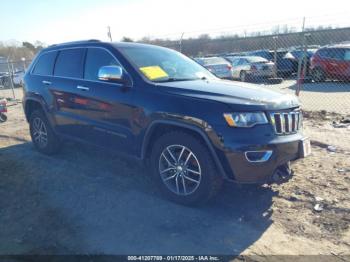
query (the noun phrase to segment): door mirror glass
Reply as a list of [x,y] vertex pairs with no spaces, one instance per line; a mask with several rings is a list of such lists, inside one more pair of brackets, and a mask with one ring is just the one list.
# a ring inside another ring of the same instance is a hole
[[123,80],[123,71],[121,67],[119,66],[111,65],[113,66],[103,66],[99,69],[98,74],[98,78],[99,80],[108,81],[119,81],[119,82]]

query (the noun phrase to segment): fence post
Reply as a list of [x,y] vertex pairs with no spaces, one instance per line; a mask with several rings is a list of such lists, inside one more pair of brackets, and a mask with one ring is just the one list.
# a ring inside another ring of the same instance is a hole
[[[297,87],[295,93],[296,96],[300,96],[299,95],[302,85],[302,78],[304,78],[304,76],[302,76],[302,66],[303,60],[304,60],[302,56],[298,59],[298,64],[297,81]],[[304,33],[305,27],[305,17],[303,17],[302,29],[301,36],[302,37],[301,39],[302,45],[301,45],[304,51],[305,41],[305,37]]]
[[273,36],[274,42],[274,78],[277,78],[277,42],[278,36]]
[[11,61],[7,60],[7,64],[8,70],[10,80],[11,90],[12,88],[13,99],[16,100],[16,98],[14,88],[13,77],[13,73],[10,66],[10,62]]

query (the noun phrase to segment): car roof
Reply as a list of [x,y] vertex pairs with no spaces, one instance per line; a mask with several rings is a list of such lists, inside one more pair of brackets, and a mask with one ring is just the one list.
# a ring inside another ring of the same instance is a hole
[[346,49],[350,48],[350,44],[346,44],[348,43],[344,44],[341,43],[339,44],[328,45],[321,48],[321,49],[328,48],[346,48]]
[[160,46],[148,44],[131,42],[104,42],[99,40],[93,39],[89,40],[85,40],[68,42],[56,44],[51,45],[43,50],[43,51],[48,50],[54,50],[64,48],[76,47],[83,46],[81,47],[92,45],[101,46],[105,46],[107,45],[112,46],[117,48],[120,47],[136,47],[157,48],[165,48]]

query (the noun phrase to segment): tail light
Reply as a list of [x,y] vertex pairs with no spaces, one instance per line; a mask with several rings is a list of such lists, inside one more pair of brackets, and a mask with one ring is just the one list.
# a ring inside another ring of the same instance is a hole
[[230,70],[232,69],[232,66],[231,65],[227,65],[227,69]]
[[252,65],[251,68],[252,71],[256,71],[257,69],[256,65]]

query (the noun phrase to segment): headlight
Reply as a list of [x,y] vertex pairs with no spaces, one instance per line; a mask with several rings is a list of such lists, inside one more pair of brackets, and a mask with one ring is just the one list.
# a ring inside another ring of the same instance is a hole
[[237,113],[226,113],[223,115],[228,125],[232,127],[244,127],[249,128],[247,127],[252,127],[259,124],[267,124],[268,120],[264,112],[239,112]]

